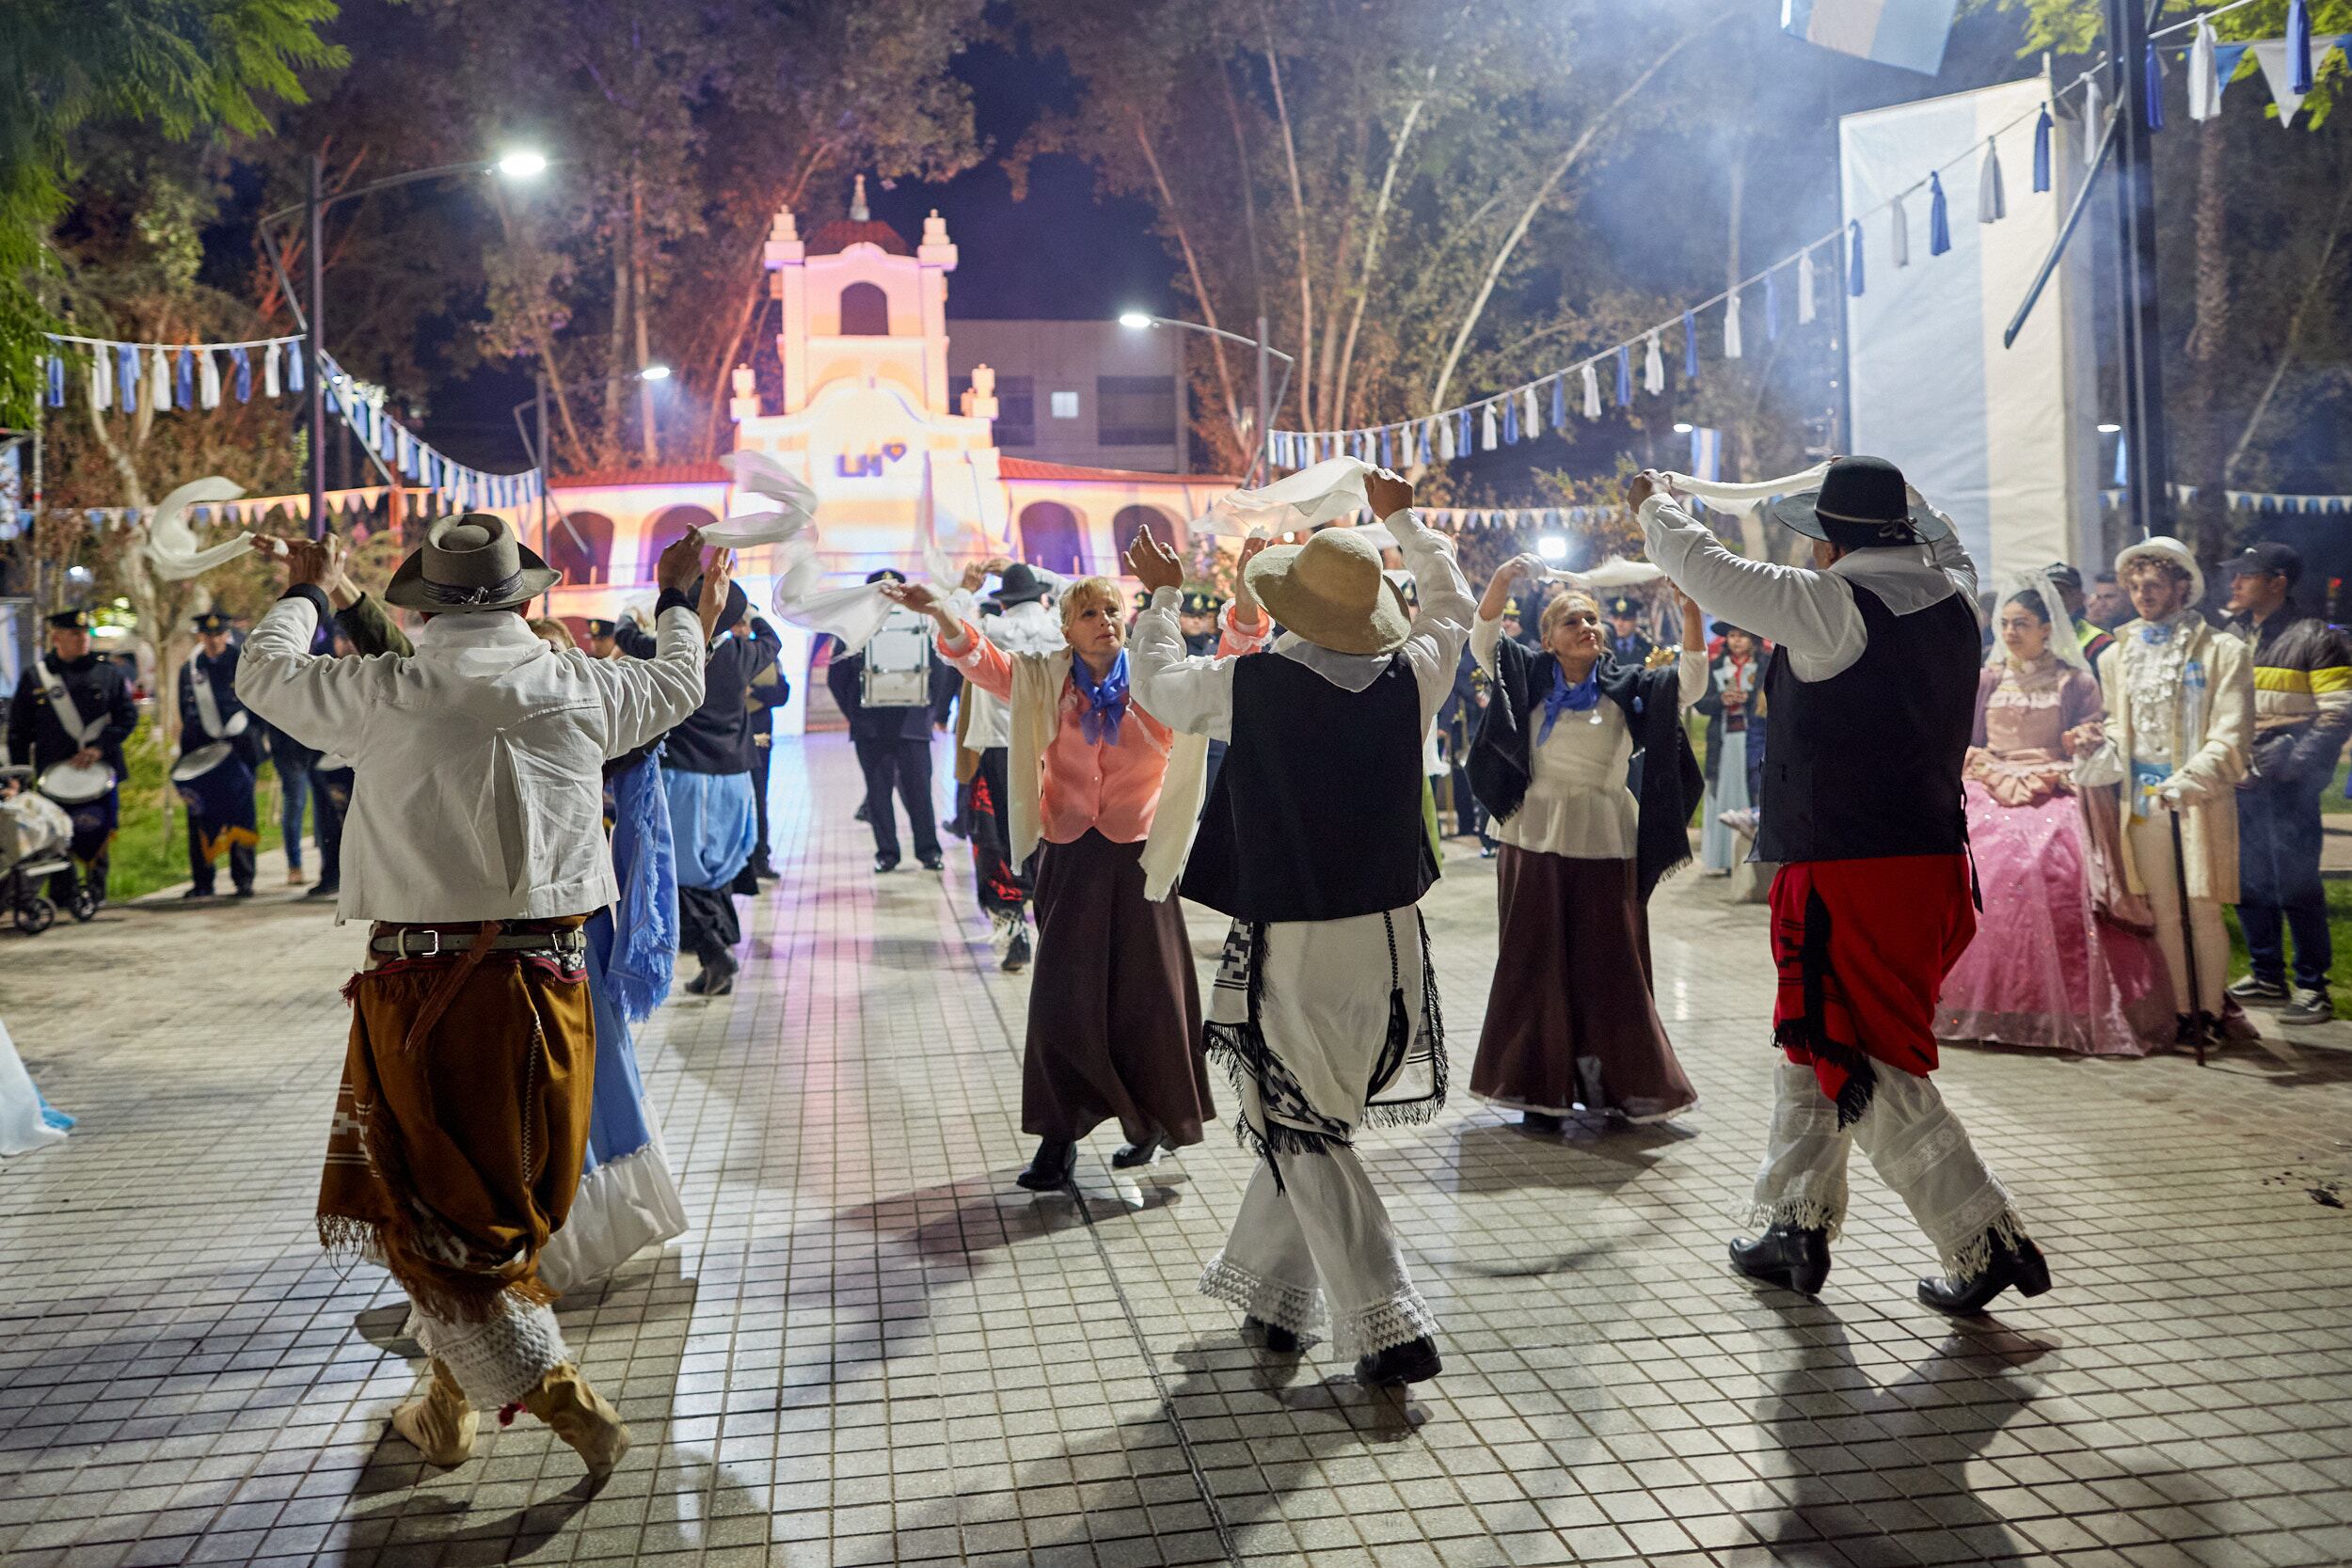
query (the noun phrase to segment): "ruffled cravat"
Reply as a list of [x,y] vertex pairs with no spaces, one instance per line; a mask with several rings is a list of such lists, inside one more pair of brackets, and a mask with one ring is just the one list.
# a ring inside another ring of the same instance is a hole
[[1566,682],[1564,670],[1555,663],[1552,684],[1544,700],[1544,717],[1538,737],[1539,746],[1548,739],[1562,712],[1582,712],[1594,707],[1599,697],[1597,679],[1598,661],[1594,666],[1581,682],[1571,685]]
[[1080,714],[1082,737],[1090,745],[1105,741],[1117,746],[1129,702],[1129,670],[1127,654],[1122,650],[1108,673],[1097,684],[1083,658],[1073,658],[1071,678],[1085,705]]

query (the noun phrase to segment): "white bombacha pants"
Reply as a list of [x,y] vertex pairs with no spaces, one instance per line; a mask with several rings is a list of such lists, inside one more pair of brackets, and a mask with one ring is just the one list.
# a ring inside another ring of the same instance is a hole
[[[2170,980],[2175,1013],[2189,1012],[2189,988],[2180,895],[2181,881],[2175,864],[2170,813],[2159,810],[2148,817],[2127,817],[2125,830],[2132,862],[2138,872],[2154,916],[2157,942]],[[2188,927],[2193,934],[2198,969],[2198,1010],[2218,1015],[2224,1005],[2224,987],[2232,956],[2220,902],[2201,897],[2190,897]]]
[[2026,1234],[2007,1192],[1982,1163],[1963,1128],[1929,1078],[1880,1064],[1873,1099],[1861,1117],[1841,1130],[1836,1104],[1822,1092],[1812,1069],[1784,1060],[1776,1069],[1774,1112],[1766,1153],[1756,1182],[1754,1223],[1827,1229],[1834,1240],[1840,1233],[1850,1199],[1847,1172],[1850,1147],[1858,1142],[1883,1181],[1901,1198],[1938,1254],[1947,1278],[1974,1278],[1989,1264],[1994,1238],[2022,1239]]
[[420,1307],[413,1308],[418,1341],[427,1355],[445,1366],[472,1408],[491,1412],[517,1402],[557,1367],[572,1359],[551,1308],[543,1305],[524,1305],[503,1296],[504,1313],[485,1323],[452,1323],[436,1318]]
[[[1328,1319],[1335,1353],[1356,1359],[1437,1332],[1434,1316],[1413,1285],[1384,1206],[1352,1146],[1333,1145],[1322,1153],[1274,1152],[1259,1163],[1223,1250],[1205,1269],[1199,1289],[1262,1321],[1299,1334],[1318,1328]],[[1255,1085],[1244,1079],[1242,1114],[1263,1126]]]

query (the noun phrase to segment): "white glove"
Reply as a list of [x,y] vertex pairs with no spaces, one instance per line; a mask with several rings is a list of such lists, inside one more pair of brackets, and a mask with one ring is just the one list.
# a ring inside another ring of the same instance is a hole
[[2201,802],[2208,799],[2211,792],[2203,783],[2190,776],[2176,771],[2158,785],[2157,793],[2170,806],[2176,809]]

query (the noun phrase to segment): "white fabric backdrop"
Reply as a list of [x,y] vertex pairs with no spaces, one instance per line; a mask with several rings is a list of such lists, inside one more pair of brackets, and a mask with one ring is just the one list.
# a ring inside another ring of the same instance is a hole
[[[2015,345],[2004,350],[2000,337],[2055,238],[2080,173],[2073,121],[2059,119],[2054,140],[2055,191],[2032,191],[2034,116],[2049,87],[2039,75],[2010,84],[1845,117],[1840,120],[1842,196],[1846,219],[1862,221],[1867,288],[1862,298],[1847,297],[1851,451],[1887,457],[1954,519],[1963,541],[1983,570],[1996,574],[2065,561],[2097,564],[2095,358],[2090,340],[2089,235],[2081,231]],[[1924,187],[1906,198],[1911,264],[1894,266],[1887,199],[1943,166],[1952,249],[1930,255],[1930,199]],[[1990,226],[1978,222],[1978,174],[1984,138],[2013,119],[1997,139],[2009,215]]]

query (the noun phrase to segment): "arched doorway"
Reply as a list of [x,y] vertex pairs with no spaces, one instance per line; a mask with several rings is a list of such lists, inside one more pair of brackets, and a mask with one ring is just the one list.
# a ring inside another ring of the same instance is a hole
[[1069,576],[1084,576],[1088,570],[1079,519],[1072,509],[1058,502],[1038,501],[1025,508],[1019,516],[1023,557],[1028,563]]
[[855,282],[843,289],[839,301],[840,334],[844,336],[890,336],[888,298],[882,288],[869,282]]
[[1113,545],[1123,551],[1139,527],[1145,530],[1159,543],[1181,555],[1184,549],[1181,527],[1175,518],[1159,508],[1138,504],[1121,508],[1113,518],[1112,538]]
[[547,526],[544,546],[548,565],[563,574],[564,585],[576,587],[609,582],[613,523],[610,516],[593,511],[575,511],[551,515]]
[[655,564],[662,551],[691,530],[711,527],[719,520],[707,509],[692,505],[676,505],[665,509],[651,518],[646,528],[638,580],[648,583],[655,579]]

